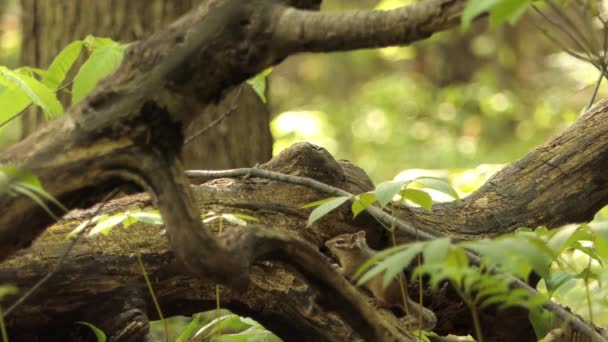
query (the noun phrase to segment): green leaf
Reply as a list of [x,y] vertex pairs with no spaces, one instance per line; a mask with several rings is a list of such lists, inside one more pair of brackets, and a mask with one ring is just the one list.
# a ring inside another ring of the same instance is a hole
[[594,247],[598,255],[602,260],[605,263],[603,264],[608,263],[608,239],[606,239],[600,236],[596,236],[595,240],[594,241]]
[[234,213],[233,216],[237,217],[246,221],[260,222],[261,221],[257,218],[256,217],[244,214],[240,214]]
[[461,17],[461,24],[463,29],[468,29],[473,19],[474,19],[479,15],[490,10],[494,6],[502,0],[470,0],[466,5]]
[[414,243],[409,246],[406,250],[400,253],[393,255],[386,259],[382,262],[377,265],[377,267],[385,267],[386,269],[383,279],[383,287],[387,287],[394,278],[405,268],[409,265],[414,257],[421,252],[426,243]]
[[159,211],[157,210],[151,210],[153,211],[139,212],[134,212],[129,214],[129,215],[137,220],[137,221],[148,224],[162,225],[163,224],[163,220],[161,215]]
[[13,84],[19,89],[35,104],[41,107],[45,113],[52,117],[63,114],[63,107],[57,98],[54,92],[39,81],[29,76],[14,72],[7,68],[0,66],[0,73],[8,82]]
[[430,195],[426,192],[421,190],[415,189],[405,189],[400,192],[401,196],[405,199],[409,200],[418,205],[430,213],[432,212],[432,199]]
[[12,285],[0,285],[0,299],[1,299],[7,296],[17,294],[18,292],[18,288]]
[[376,201],[376,195],[372,193],[365,193],[354,196],[352,205],[351,208],[354,216],[355,218],[358,214],[366,209]]
[[175,342],[189,342],[191,338],[200,327],[202,321],[201,316],[200,314],[195,314],[189,324],[184,329],[176,339]]
[[78,321],[77,323],[87,327],[91,329],[97,338],[97,341],[100,342],[105,342],[107,338],[104,332],[90,323],[82,321]]
[[131,216],[129,212],[126,212],[126,216],[122,223],[122,224],[124,228],[128,228],[134,224],[139,222],[139,220]]
[[14,69],[14,71],[20,74],[21,74],[32,77],[37,76],[43,78],[46,76],[47,72],[48,71],[44,70],[38,68],[32,67],[25,66]]
[[[319,206],[330,201],[334,200],[337,197],[329,197],[313,202],[309,203],[300,207],[300,209],[305,209]],[[212,211],[211,213],[213,213]]]
[[493,7],[491,11],[490,20],[491,26],[495,27],[499,25],[506,21],[512,24],[514,24],[528,8],[531,3],[531,0],[502,0]]
[[28,197],[38,204],[47,214],[55,220],[59,220],[58,216],[43,202],[37,194],[28,188],[17,183],[12,186],[11,189],[16,192]]
[[358,269],[353,276],[353,279],[357,279],[365,272],[380,261],[385,259],[390,256],[405,250],[405,249],[409,248],[409,244],[405,244],[383,250],[377,253],[372,257],[367,260],[360,265]]
[[244,220],[235,216],[236,215],[230,214],[222,214],[221,217],[227,221],[234,224],[242,226],[246,226],[247,224],[248,223]]
[[[376,276],[384,272],[384,280],[387,284],[404,268],[409,265],[413,257],[421,251],[425,243],[421,242],[417,242],[394,247],[384,250],[368,260],[361,265],[353,277],[355,280],[361,275],[357,282],[357,286],[361,286]],[[376,263],[377,263],[374,267],[369,267]]]
[[579,242],[577,241],[572,244],[572,248],[581,252],[587,255],[598,262],[602,267],[604,265],[603,264],[602,260],[594,248],[591,248],[583,245]]
[[126,46],[118,43],[111,43],[95,49],[91,55],[80,68],[74,79],[72,91],[72,104],[79,102],[85,96],[91,92],[96,87],[97,82],[114,71],[120,64],[122,60]]
[[424,247],[422,255],[425,264],[432,264],[434,263],[439,264],[443,263],[448,253],[450,245],[450,238],[441,238],[431,241]]
[[266,98],[265,94],[266,88],[266,80],[267,76],[272,72],[272,68],[268,68],[246,81],[253,89],[263,102],[266,103]]
[[[52,203],[61,209],[64,213],[69,211],[66,207],[57,200],[50,194],[43,189],[37,178],[36,179],[36,183],[31,183],[27,181],[18,183],[20,186],[28,188],[30,190],[35,193],[40,197],[44,198]],[[33,185],[37,183],[39,185]]]
[[545,309],[541,306],[537,306],[529,310],[529,319],[532,325],[537,338],[541,339],[545,337],[548,333],[553,323],[554,315],[551,311]]
[[49,67],[47,72],[43,78],[43,82],[50,90],[56,91],[63,82],[67,74],[77,59],[80,55],[83,45],[83,41],[77,40],[67,45],[55,58]]
[[328,201],[322,204],[316,208],[310,213],[307,225],[308,228],[315,222],[324,216],[328,213],[341,205],[351,198],[347,196],[342,196],[340,197],[335,197]]
[[458,200],[459,196],[452,186],[446,181],[440,178],[430,177],[418,177],[413,182],[417,183],[423,186],[446,194]]
[[567,242],[571,239],[572,235],[577,231],[578,227],[574,225],[570,225],[559,229],[549,240],[546,245],[556,254],[560,253],[567,246]]
[[381,208],[384,208],[384,206],[393,200],[394,196],[400,192],[404,185],[408,184],[410,182],[402,181],[386,181],[379,184],[373,192],[376,196]]
[[194,337],[198,337],[203,336],[203,338],[214,335],[216,335],[218,331],[222,331],[222,342],[224,339],[224,335],[226,331],[237,332],[243,331],[251,327],[251,324],[246,320],[242,320],[239,316],[232,314],[220,317],[213,320],[208,324],[202,328],[196,333]]
[[90,35],[88,35],[84,40],[85,45],[90,51],[94,51],[98,49],[109,45],[116,44],[117,44],[117,42],[110,38],[104,37],[98,37]]
[[88,235],[89,237],[97,235],[101,233],[105,235],[109,233],[113,227],[121,223],[127,218],[127,214],[123,213],[118,214],[106,217],[100,218],[99,221],[94,228],[90,231]]
[[9,84],[7,80],[0,77],[0,84],[2,84],[3,89],[0,93],[0,121],[4,122],[8,120],[12,117],[21,112],[32,102],[26,94],[20,89],[15,85],[11,83]]
[[568,272],[563,272],[555,272],[545,279],[546,287],[550,298],[554,292],[560,287],[576,277],[576,274]]
[[66,239],[66,240],[71,238],[75,236],[81,232],[83,230],[88,227],[91,222],[96,222],[96,220],[100,217],[96,216],[91,220],[85,220],[81,222],[78,226],[69,233],[67,234]]

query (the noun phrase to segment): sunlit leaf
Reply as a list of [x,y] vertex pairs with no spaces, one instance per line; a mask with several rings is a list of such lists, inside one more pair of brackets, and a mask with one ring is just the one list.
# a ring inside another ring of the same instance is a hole
[[136,219],[140,222],[148,224],[152,224],[159,225],[163,224],[163,220],[161,215],[159,211],[157,210],[153,210],[151,211],[139,212],[135,212],[128,214],[132,217]]
[[567,244],[571,237],[576,231],[579,228],[573,225],[571,225],[559,229],[559,231],[552,236],[547,243],[547,246],[556,253],[560,253]]
[[393,200],[393,199],[400,191],[404,185],[408,183],[404,181],[386,181],[377,185],[376,189],[372,192],[376,195],[376,197],[382,209],[388,203]]
[[7,80],[19,89],[35,104],[41,107],[45,113],[51,116],[57,116],[63,114],[63,107],[53,91],[39,81],[31,77],[17,73],[5,67],[0,66],[0,74]]
[[[7,83],[3,85],[4,89],[0,94],[0,121],[5,122],[11,118],[24,110],[32,102],[26,94],[20,89],[15,85]],[[2,79],[0,76],[0,83],[2,83]],[[6,80],[3,81],[7,82]]]
[[424,209],[428,212],[432,212],[432,199],[430,195],[426,192],[421,190],[415,189],[405,189],[400,192],[401,196],[405,199],[409,200],[418,205]]
[[234,224],[242,226],[246,226],[247,224],[248,223],[244,220],[232,214],[222,214],[221,217],[227,221]]
[[77,40],[67,45],[55,58],[49,67],[42,81],[50,90],[57,90],[64,80],[67,74],[77,59],[80,55],[83,45],[83,41]]
[[66,239],[70,239],[70,238],[74,237],[80,233],[80,232],[88,227],[92,220],[84,220],[74,229],[69,233],[67,234]]
[[112,43],[95,49],[89,58],[83,63],[74,79],[72,90],[72,104],[77,103],[85,96],[91,92],[96,87],[97,82],[114,71],[120,64],[122,60],[126,46],[118,43]]
[[331,211],[335,209],[350,199],[350,197],[344,196],[342,197],[335,197],[330,200],[322,204],[316,208],[310,213],[308,221],[307,226],[308,227]]
[[94,236],[100,234],[108,234],[114,226],[121,224],[127,217],[127,214],[123,213],[118,214],[100,219],[94,228],[89,232],[88,236]]
[[10,285],[0,285],[0,299],[1,299],[7,296],[16,294],[18,293],[18,289],[16,286]]
[[440,178],[430,177],[418,177],[413,182],[417,183],[427,188],[431,189],[447,194],[455,199],[459,199],[459,196],[452,186],[446,181]]
[[257,218],[256,217],[244,214],[242,214],[234,213],[233,216],[237,217],[246,221],[260,222],[261,221]]
[[358,195],[354,196],[352,205],[351,208],[354,216],[355,218],[358,214],[366,209],[376,201],[376,195],[372,193],[363,193]]
[[253,89],[263,102],[266,103],[266,97],[265,93],[266,89],[267,76],[272,72],[272,68],[267,68],[253,77],[246,81]]

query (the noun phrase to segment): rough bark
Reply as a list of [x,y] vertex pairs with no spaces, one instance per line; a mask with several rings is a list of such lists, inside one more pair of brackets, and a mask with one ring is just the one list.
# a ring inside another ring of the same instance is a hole
[[[312,229],[298,236],[294,225],[231,227],[217,237],[202,225],[194,196],[188,185],[179,156],[184,138],[183,130],[193,119],[186,109],[192,104],[208,104],[252,75],[296,52],[322,50],[322,39],[328,40],[325,51],[395,44],[407,44],[454,25],[465,1],[432,0],[400,10],[385,12],[388,21],[382,21],[379,13],[325,14],[290,9],[274,1],[208,1],[164,30],[130,47],[119,70],[98,85],[97,90],[58,119],[11,148],[0,159],[1,164],[10,163],[39,176],[47,191],[71,208],[94,203],[111,189],[128,181],[137,183],[150,194],[152,202],[162,213],[171,248],[186,271],[200,279],[220,283],[235,291],[243,291],[251,282],[256,265],[263,261],[286,262],[322,295],[314,304],[333,312],[360,336],[373,341],[408,340],[412,337],[370,307],[368,301],[331,267],[319,249],[320,241],[326,239],[329,231]],[[606,106],[603,102],[555,141],[508,167],[468,199],[459,203],[443,205],[435,218],[405,208],[400,214],[409,224],[439,234],[448,233],[462,239],[492,236],[485,224],[507,231],[518,223],[512,217],[517,207],[520,222],[553,225],[587,219],[590,212],[607,203],[605,177],[600,171],[606,167]],[[5,260],[17,251],[28,246],[53,220],[31,201],[2,194],[0,198],[0,260]],[[364,189],[364,183],[352,183],[337,164],[321,150],[308,147],[308,153],[291,151],[281,157],[288,160],[276,169],[317,178],[342,187]],[[227,181],[213,183],[210,203],[217,203],[223,190],[239,189],[240,201],[265,213],[274,208],[285,216],[290,210],[284,206],[260,207],[263,192],[283,204],[310,192],[299,187],[283,193],[259,180],[250,180],[243,183]],[[538,212],[547,206],[559,208],[558,220]],[[579,134],[588,134],[582,141],[586,153],[573,154]],[[343,28],[355,22],[366,22],[366,29],[348,31]],[[556,200],[548,195],[551,190],[557,191],[556,182],[567,187]],[[567,206],[580,192],[593,199]],[[449,229],[436,230],[432,220],[447,222]],[[316,7],[317,1],[298,1],[298,5]],[[395,30],[386,30],[386,22],[398,24]],[[310,166],[303,172],[297,168],[298,163]],[[308,30],[294,29],[294,21]],[[349,217],[342,211],[342,221]]]
[[[101,328],[111,337],[123,332],[115,321],[107,321],[98,313],[108,308],[104,305],[98,310],[90,311],[111,299],[124,298],[126,292],[135,307],[120,308],[123,312],[137,313],[139,318],[157,318],[134,254],[140,252],[165,316],[190,314],[215,307],[214,283],[187,276],[170,249],[163,227],[139,224],[127,230],[116,228],[110,236],[85,239],[65,262],[62,271],[55,277],[33,298],[10,317],[11,336],[35,341],[32,331],[48,340],[52,335],[58,342],[77,328],[72,323],[83,318]],[[241,314],[251,315],[286,340],[341,341],[355,334],[343,320],[319,303],[333,302],[331,295],[291,267],[286,260],[266,261],[253,264],[247,290],[241,292],[222,287],[221,293],[222,305]],[[310,189],[278,182],[251,178],[247,179],[218,179],[193,188],[196,201],[202,212],[244,213],[255,216],[265,224],[286,231],[294,231],[322,249],[323,241],[342,232],[351,232],[365,226],[369,232],[370,243],[379,249],[387,245],[387,235],[369,225],[370,219],[364,216],[355,222],[351,220],[348,210],[340,210],[307,229],[307,210],[297,209],[303,204],[325,196]],[[356,193],[373,189],[364,171],[346,162],[336,162],[325,151],[308,144],[299,144],[280,155],[262,168],[311,177]],[[30,250],[24,251],[0,266],[0,283],[17,280],[17,284],[24,292],[40,278],[40,270],[51,268],[66,247],[65,235],[96,212],[94,208],[86,211],[75,211],[47,231]],[[437,333],[471,333],[471,328],[466,308],[452,295],[443,291],[432,299],[431,306],[443,317]],[[530,338],[531,329],[520,329],[521,334],[515,337],[510,330],[513,324],[528,325],[525,312],[489,312],[481,318],[491,323],[499,316],[508,313],[511,324],[487,333],[486,338],[495,341],[506,341],[514,337]],[[115,200],[107,205],[106,215],[128,210],[149,209],[152,205],[151,197],[143,194]],[[208,227],[217,232],[218,223]],[[384,318],[398,324],[390,315]],[[119,341],[139,341],[135,338]]]

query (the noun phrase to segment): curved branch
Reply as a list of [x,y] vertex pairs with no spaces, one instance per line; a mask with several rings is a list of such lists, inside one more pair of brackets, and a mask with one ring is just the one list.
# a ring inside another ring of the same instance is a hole
[[435,33],[456,26],[467,1],[463,0],[430,0],[419,2],[413,5],[388,11],[357,11],[338,13],[319,13],[294,9],[287,9],[280,16],[273,33],[273,39],[278,45],[290,53],[303,52],[324,52],[383,47],[394,45],[406,45],[429,37]]

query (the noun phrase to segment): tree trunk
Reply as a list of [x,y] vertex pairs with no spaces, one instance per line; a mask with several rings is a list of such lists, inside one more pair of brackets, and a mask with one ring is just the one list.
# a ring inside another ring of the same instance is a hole
[[[55,57],[66,45],[75,40],[84,38],[88,35],[111,38],[118,41],[129,42],[139,40],[150,34],[163,28],[202,1],[200,0],[96,0],[92,1],[22,0],[22,12],[23,42],[21,64],[43,68],[47,68]],[[235,100],[234,93],[227,92],[217,99],[217,103],[205,107],[195,103],[183,110],[200,114],[185,131],[186,138],[200,131],[232,107],[237,107],[220,124],[199,135],[185,146],[182,156],[186,168],[222,169],[249,166],[267,161],[272,155],[272,139],[269,127],[269,113],[264,104],[248,85]],[[45,118],[38,108],[31,108],[22,116],[22,137],[29,135],[45,122]],[[63,96],[63,105],[68,105],[67,96]]]

